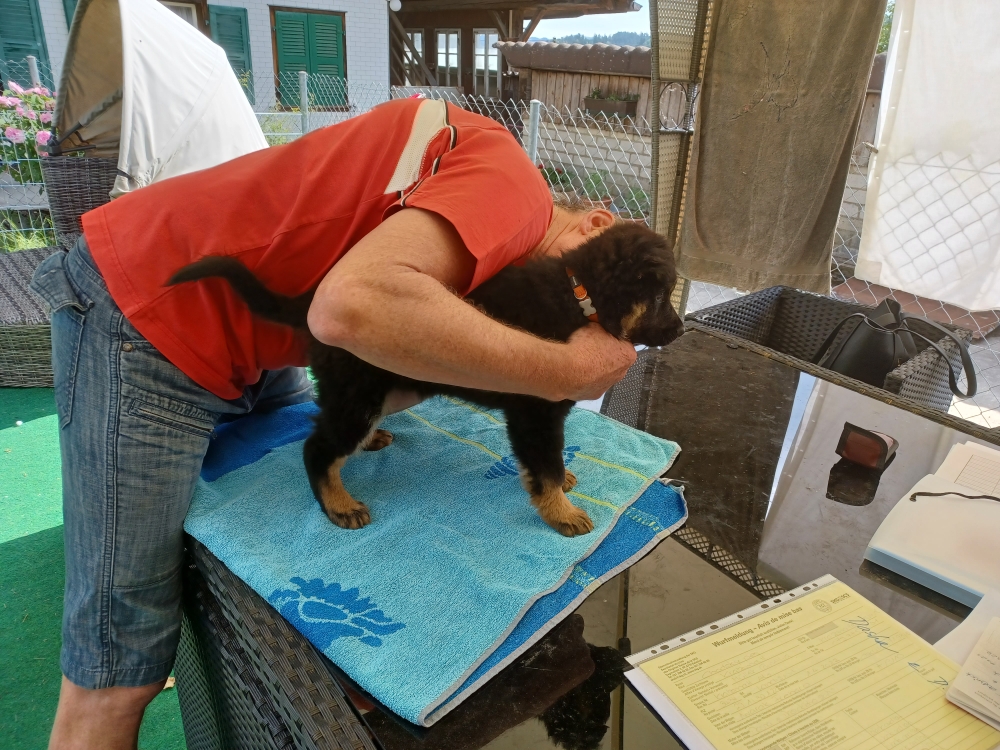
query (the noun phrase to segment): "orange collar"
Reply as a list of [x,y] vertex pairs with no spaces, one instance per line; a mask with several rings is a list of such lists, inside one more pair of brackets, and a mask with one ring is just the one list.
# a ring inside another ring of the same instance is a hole
[[598,317],[596,309],[593,304],[586,289],[582,283],[578,281],[573,270],[567,267],[566,271],[573,289],[574,295],[584,314],[587,318],[593,322],[598,322]]

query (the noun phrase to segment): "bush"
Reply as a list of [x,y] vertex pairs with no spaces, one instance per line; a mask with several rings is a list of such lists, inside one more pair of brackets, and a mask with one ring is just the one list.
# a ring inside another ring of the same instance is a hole
[[42,177],[38,158],[47,154],[50,142],[53,136],[53,116],[55,105],[55,93],[41,86],[25,89],[11,80],[0,98],[0,155],[3,170],[7,172],[19,183],[42,183]]

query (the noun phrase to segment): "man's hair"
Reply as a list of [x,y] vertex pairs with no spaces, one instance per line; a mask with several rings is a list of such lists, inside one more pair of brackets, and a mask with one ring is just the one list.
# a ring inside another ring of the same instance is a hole
[[[585,198],[575,193],[553,193],[553,202],[554,206],[576,213],[585,214],[595,209],[604,208],[602,203]],[[625,223],[625,220],[619,215],[615,213],[615,221],[616,225]]]

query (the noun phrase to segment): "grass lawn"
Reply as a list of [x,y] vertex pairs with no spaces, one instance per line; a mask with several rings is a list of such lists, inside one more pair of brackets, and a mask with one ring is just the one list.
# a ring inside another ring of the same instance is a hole
[[[60,680],[59,657],[64,567],[60,469],[57,420],[52,389],[0,389],[0,736],[4,747],[32,750],[45,749],[57,702]],[[163,691],[147,709],[139,740],[139,750],[183,750],[185,746],[176,690]]]

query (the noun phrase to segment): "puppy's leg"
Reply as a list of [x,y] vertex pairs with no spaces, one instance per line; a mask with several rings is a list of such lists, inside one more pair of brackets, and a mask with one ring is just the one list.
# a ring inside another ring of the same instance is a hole
[[[344,443],[342,433],[330,435],[323,424],[317,424],[317,429],[306,441],[304,447],[304,460],[307,472],[314,495],[326,514],[334,524],[347,529],[361,528],[370,522],[370,514],[367,507],[353,498],[344,487],[340,475],[340,471],[346,461],[347,453],[353,452],[353,448],[348,450],[343,447]],[[358,441],[364,437],[363,433]]]
[[593,531],[593,523],[585,511],[574,506],[565,495],[565,489],[575,486],[575,476],[565,470],[563,459],[563,424],[570,407],[567,403],[555,403],[527,397],[505,408],[508,433],[514,452],[522,467],[522,480],[531,496],[531,500],[545,522],[565,536],[575,536]]
[[393,439],[393,434],[387,430],[381,429],[375,429],[368,438],[364,446],[364,451],[378,451],[386,447],[392,443]]
[[313,492],[324,511],[333,523],[343,528],[354,529],[363,527],[371,521],[367,507],[353,498],[342,484],[340,472],[347,458],[378,435],[375,427],[381,418],[387,385],[383,382],[387,374],[344,352],[333,352],[321,367],[314,366],[318,381],[321,411],[316,421],[315,431],[306,441],[304,447],[304,462]]

